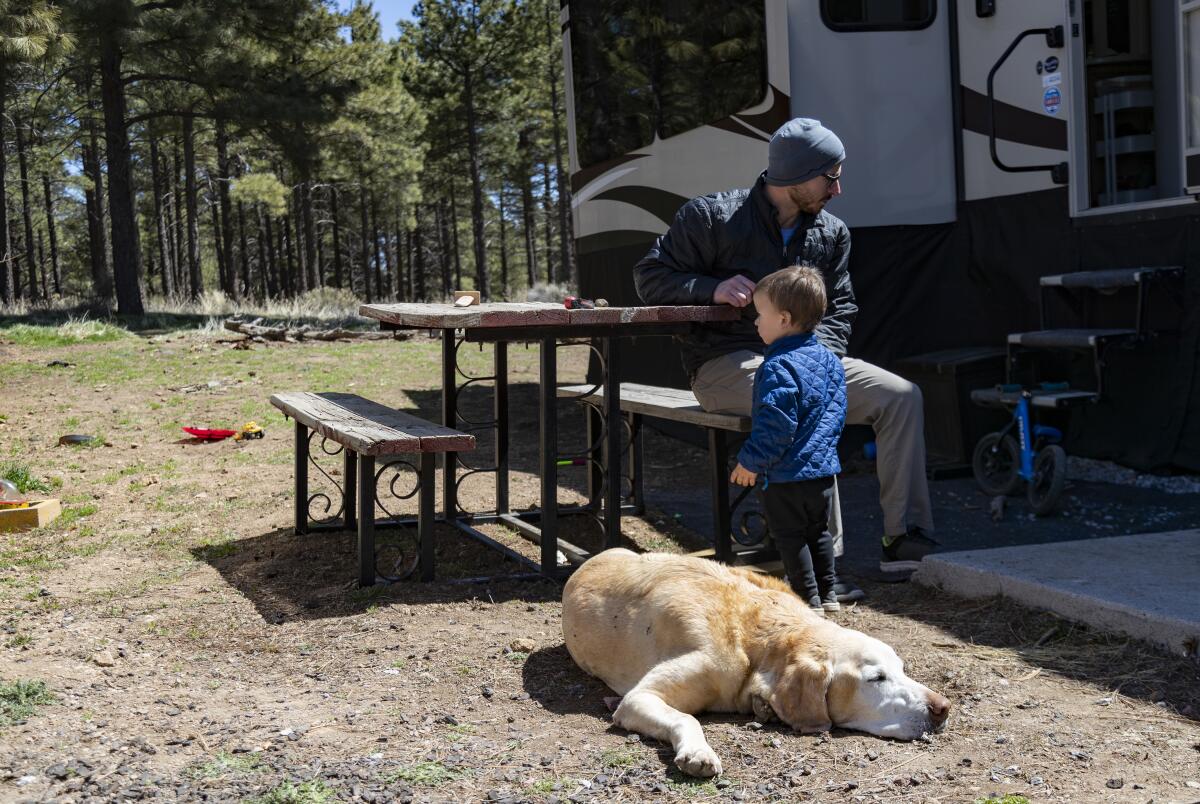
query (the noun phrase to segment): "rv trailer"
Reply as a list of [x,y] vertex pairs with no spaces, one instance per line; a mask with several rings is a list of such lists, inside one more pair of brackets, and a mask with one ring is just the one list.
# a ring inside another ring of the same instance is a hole
[[[1033,379],[1087,378],[1089,358],[1105,385],[1101,398],[1070,417],[1074,451],[1145,467],[1200,469],[1200,180],[1200,0],[563,0],[561,15],[566,70],[573,217],[581,293],[619,304],[637,304],[631,270],[689,197],[752,184],[765,166],[769,136],[791,116],[815,117],[836,132],[847,147],[842,194],[828,206],[852,231],[851,273],[860,307],[850,353],[888,367],[909,356],[963,347],[1008,347],[1010,371],[1017,369],[1014,344],[1056,343],[1066,351],[1033,361]],[[624,361],[626,380],[686,385],[677,352],[640,347]],[[1042,295],[1068,273],[1095,280],[1090,300]],[[1081,356],[1063,333],[1131,333]],[[1164,279],[1155,292],[1140,283],[1146,275]],[[1047,327],[1070,328],[1038,341]]]

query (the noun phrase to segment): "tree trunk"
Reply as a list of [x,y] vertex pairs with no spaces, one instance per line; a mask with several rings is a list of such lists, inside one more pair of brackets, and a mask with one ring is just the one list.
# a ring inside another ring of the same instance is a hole
[[48,174],[43,171],[42,178],[46,218],[50,252],[53,286],[55,295],[62,295],[62,280],[58,254],[57,233],[51,188],[51,184]]
[[365,186],[360,177],[360,218],[362,274],[365,300],[369,305],[374,299],[371,286],[371,271],[368,212],[367,198]]
[[203,291],[199,246],[199,230],[195,175],[196,169],[194,147],[194,119],[189,113],[183,117],[183,142],[187,245],[187,261],[189,276],[190,299],[197,300]]
[[415,208],[416,223],[413,236],[415,243],[414,294],[414,301],[426,301],[426,268],[421,219],[421,205],[418,204]]
[[281,221],[280,229],[281,247],[286,259],[286,264],[281,267],[281,273],[280,284],[287,298],[295,298],[297,294],[297,282],[296,257],[294,245],[295,241],[292,226],[292,215],[284,215]]
[[501,268],[501,298],[507,300],[509,293],[509,272],[506,237],[504,194],[504,183],[501,182],[498,195],[499,217],[499,236]]
[[6,105],[6,90],[7,72],[4,58],[0,55],[0,303],[11,305],[15,301],[17,280],[13,268],[13,255],[9,232],[7,208],[6,164],[5,141]]
[[334,185],[330,187],[331,213],[333,225],[334,278],[334,285],[339,288],[344,287],[343,280],[342,246],[341,237],[339,207],[339,196],[337,187]]
[[122,55],[113,31],[104,30],[102,34],[100,63],[108,173],[108,194],[113,255],[113,267],[118,313],[142,316],[144,309],[140,282],[141,270],[132,180],[131,153],[125,117],[125,92],[121,74]]
[[44,299],[48,299],[49,295],[47,283],[47,276],[44,250],[43,233],[40,227],[37,231],[37,253],[38,273],[40,274],[41,296]]
[[164,189],[160,167],[157,137],[150,136],[149,140],[153,195],[154,224],[161,277],[161,286],[164,297],[170,299],[174,294],[172,271],[167,257],[168,251],[166,229],[164,217],[163,200]]
[[104,209],[104,179],[100,165],[95,118],[89,113],[88,122],[89,136],[86,142],[81,139],[81,154],[84,171],[91,183],[91,189],[85,189],[85,204],[88,217],[89,247],[93,293],[95,297],[107,302],[112,293],[111,276],[108,266],[108,251]]
[[270,216],[264,212],[262,204],[256,205],[259,225],[260,283],[264,295],[264,299],[268,301],[275,298],[278,292],[274,274],[276,258],[274,239],[270,223]]
[[218,286],[227,299],[231,298],[230,285],[232,280],[230,276],[231,268],[223,244],[223,231],[226,227],[220,219],[217,200],[211,197],[208,203],[212,220],[213,239],[217,260],[219,279]]
[[36,302],[42,295],[39,290],[38,267],[40,263],[33,259],[34,240],[32,218],[32,207],[30,199],[28,173],[28,157],[22,121],[15,118],[14,126],[21,190],[22,215],[24,231],[24,240],[27,257],[29,298]]
[[303,225],[304,265],[306,269],[305,290],[318,287],[318,277],[317,254],[315,238],[315,229],[312,200],[312,180],[306,168],[301,173],[301,181],[299,189],[301,220]]
[[181,294],[186,283],[184,258],[183,233],[185,216],[181,207],[182,195],[179,178],[182,174],[182,161],[179,137],[173,137],[173,152],[171,182],[170,213],[171,217],[170,238],[172,245],[172,259],[173,283],[177,294]]
[[289,284],[293,296],[297,296],[307,291],[309,266],[307,261],[308,251],[304,241],[307,235],[303,230],[303,181],[293,186],[290,201],[291,212],[290,216],[292,224],[289,230],[289,241],[297,262],[294,272],[290,277]]
[[231,178],[232,172],[228,152],[228,136],[224,119],[218,117],[215,122],[215,136],[217,152],[217,190],[222,224],[221,241],[223,248],[223,259],[227,284],[226,292],[236,303],[239,299],[238,283],[233,255],[232,206],[230,194]]
[[326,286],[325,252],[324,241],[320,228],[317,226],[313,233],[315,245],[315,257],[317,273],[316,279],[318,284],[314,287],[322,288]]
[[547,266],[546,273],[548,283],[554,283],[559,281],[559,273],[555,269],[553,237],[553,213],[551,201],[551,185],[548,161],[543,161],[542,166],[543,191],[542,200],[545,228],[545,241],[544,246]]
[[[533,163],[527,160],[521,173],[521,220],[524,231],[524,245],[526,245],[526,269],[528,273],[530,289],[538,283],[538,247],[536,243],[533,204]],[[525,130],[517,138],[517,149],[524,154],[529,155],[529,131]]]
[[472,186],[472,226],[474,239],[473,250],[475,260],[476,288],[484,301],[490,298],[488,274],[486,260],[484,234],[483,194],[481,171],[481,158],[477,114],[474,103],[474,76],[469,69],[465,74],[463,97],[467,125],[469,164]]
[[[556,65],[556,54],[560,54],[561,50],[555,47],[555,27],[552,23],[550,2],[546,2],[544,17],[548,51],[550,55],[548,62],[548,74],[550,89],[552,127],[558,194],[558,211],[560,242],[560,258],[561,274],[564,280],[574,284],[576,280],[576,273],[571,245],[573,238],[571,214],[571,193],[568,178],[564,169],[560,113],[558,98],[558,71]],[[555,0],[555,11],[559,3]]]
[[249,263],[249,255],[246,230],[244,203],[240,200],[237,204],[237,215],[239,238],[239,259],[241,274],[241,291],[247,296],[252,295],[252,288],[250,280]]
[[[20,281],[22,264],[29,262],[23,259],[23,248],[18,235],[14,230],[15,218],[10,209],[7,219],[7,235],[10,246],[10,250],[15,297],[20,300],[24,295]],[[3,199],[0,203],[5,203]]]
[[463,289],[461,258],[459,243],[457,220],[457,206],[454,180],[449,181],[450,194],[448,211],[449,221],[450,244],[453,250],[454,266],[454,290]]
[[[388,255],[386,242],[381,241],[378,220],[378,199],[374,190],[369,193],[370,203],[372,243],[372,252],[374,257],[377,297],[382,300],[390,296],[390,266],[386,264]],[[383,275],[389,274],[388,282],[386,286],[383,281]]]
[[438,203],[435,214],[435,220],[438,232],[438,240],[441,269],[441,290],[444,298],[448,298],[451,291],[451,268],[449,260],[448,233],[448,215],[446,211],[447,203],[443,198]]
[[398,275],[397,301],[409,301],[412,297],[411,272],[412,268],[411,237],[407,231],[402,225],[402,214],[398,205],[395,214],[394,228],[396,240]]

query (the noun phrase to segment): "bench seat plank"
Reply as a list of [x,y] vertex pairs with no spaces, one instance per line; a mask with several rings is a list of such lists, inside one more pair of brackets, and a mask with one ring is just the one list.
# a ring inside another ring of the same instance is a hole
[[351,394],[331,393],[286,392],[273,395],[270,402],[292,418],[328,438],[345,445],[358,454],[370,456],[425,452],[467,451],[475,447],[475,436],[428,422],[418,417]]
[[[707,412],[699,404],[694,394],[689,390],[659,387],[634,383],[622,383],[620,389],[620,405],[621,411],[735,432],[751,432],[751,418],[745,416]],[[557,396],[565,398],[587,398],[603,399],[605,389],[589,385],[572,385],[558,387]]]

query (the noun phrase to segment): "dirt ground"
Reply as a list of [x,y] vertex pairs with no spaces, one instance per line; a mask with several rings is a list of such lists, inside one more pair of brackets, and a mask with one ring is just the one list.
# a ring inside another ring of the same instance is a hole
[[[7,343],[0,330],[0,465],[25,467],[63,500],[65,514],[49,528],[0,538],[0,690],[19,680],[44,682],[54,700],[0,727],[0,801],[110,801],[152,798],[198,801],[646,801],[971,801],[1010,794],[1036,801],[1200,801],[1200,670],[1196,663],[999,601],[967,603],[906,585],[865,584],[870,600],[836,616],[838,621],[893,644],[912,676],[950,697],[954,707],[947,729],[925,742],[902,743],[849,732],[802,736],[741,717],[705,716],[701,720],[727,771],[719,780],[692,781],[673,769],[670,748],[612,728],[603,685],[574,666],[561,641],[559,585],[539,580],[475,579],[521,571],[476,542],[439,527],[438,581],[357,590],[349,533],[292,534],[292,429],[266,402],[272,392],[291,389],[348,391],[437,417],[440,345],[421,336],[406,342],[256,345],[244,350],[220,336],[168,332],[72,346]],[[703,481],[701,453],[653,434],[647,448],[651,512],[626,522],[626,537],[640,549],[694,550],[698,540],[654,507],[654,488]],[[536,351],[512,348],[514,507],[532,506],[536,492]],[[266,427],[264,440],[197,444],[183,437],[180,425],[239,426],[252,419]],[[491,503],[488,475],[475,475],[460,491],[470,508]],[[582,348],[561,356],[561,381],[579,378],[585,357]],[[105,447],[57,446],[67,432],[99,435]],[[582,416],[563,407],[563,450],[580,430]],[[463,346],[468,371],[487,374],[488,355]],[[537,548],[510,532],[491,531],[530,556]],[[485,390],[469,391],[467,410],[486,414]],[[570,537],[592,547],[596,533],[584,523]],[[568,473],[562,500],[577,498],[580,478]],[[487,464],[486,438],[475,463]]]

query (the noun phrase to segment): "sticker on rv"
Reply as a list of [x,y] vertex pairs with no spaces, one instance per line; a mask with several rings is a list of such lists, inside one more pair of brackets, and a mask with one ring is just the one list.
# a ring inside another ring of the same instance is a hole
[[1048,87],[1060,85],[1062,80],[1061,72],[1055,72],[1044,75],[1042,79],[1043,87]]
[[1057,87],[1050,87],[1045,90],[1043,98],[1043,108],[1047,114],[1054,115],[1058,113],[1061,102],[1061,93]]
[[1052,73],[1058,71],[1059,62],[1057,57],[1053,56],[1048,56],[1044,62],[1044,68],[1047,73]]

